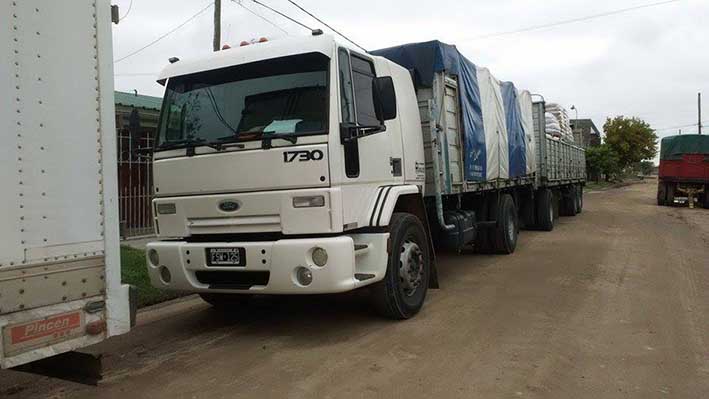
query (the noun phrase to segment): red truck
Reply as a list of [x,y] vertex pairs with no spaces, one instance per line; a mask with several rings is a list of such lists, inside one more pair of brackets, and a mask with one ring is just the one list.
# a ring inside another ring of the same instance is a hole
[[709,135],[678,135],[663,138],[661,142],[659,173],[657,201],[658,205],[672,206],[676,199],[685,197],[690,207],[693,207],[695,202],[699,202],[705,208],[709,209]]

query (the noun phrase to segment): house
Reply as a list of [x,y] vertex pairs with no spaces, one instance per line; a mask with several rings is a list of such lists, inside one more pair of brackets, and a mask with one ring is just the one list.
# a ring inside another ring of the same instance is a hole
[[601,145],[601,134],[591,119],[572,119],[570,122],[571,125],[575,143],[585,148]]

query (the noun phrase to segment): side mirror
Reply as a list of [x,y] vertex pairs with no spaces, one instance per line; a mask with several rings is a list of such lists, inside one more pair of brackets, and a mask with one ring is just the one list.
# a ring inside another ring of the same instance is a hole
[[383,122],[384,121],[395,119],[397,115],[397,111],[396,96],[392,77],[386,76],[384,77],[377,77],[372,80],[374,100],[374,106],[377,119]]

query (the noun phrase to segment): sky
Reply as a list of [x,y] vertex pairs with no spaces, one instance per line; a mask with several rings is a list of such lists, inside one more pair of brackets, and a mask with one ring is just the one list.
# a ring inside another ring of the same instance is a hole
[[[463,54],[477,65],[489,68],[498,79],[515,82],[516,86],[544,96],[547,101],[560,103],[568,109],[575,104],[579,118],[591,118],[601,131],[606,118],[619,115],[639,117],[648,122],[661,137],[676,133],[697,133],[697,92],[704,92],[703,123],[709,124],[709,0],[681,0],[612,15],[511,34],[500,34],[659,2],[663,0],[435,0],[368,0],[346,1],[296,0],[303,7],[368,50],[436,39],[456,45]],[[157,75],[173,55],[183,59],[200,57],[212,51],[213,8],[209,8],[183,27],[139,53],[114,64],[116,89],[161,97],[164,89],[155,82]],[[113,27],[114,56],[116,60],[142,47],[181,24],[213,1],[209,0],[113,0],[120,8],[121,22]],[[263,8],[250,0],[222,0],[222,42],[236,46],[242,41],[264,36],[272,40],[294,35],[308,35],[309,31]],[[286,0],[259,0],[313,28],[328,29],[296,8]],[[272,24],[248,12],[246,8],[270,20]],[[576,117],[575,111],[569,111],[571,119]]]

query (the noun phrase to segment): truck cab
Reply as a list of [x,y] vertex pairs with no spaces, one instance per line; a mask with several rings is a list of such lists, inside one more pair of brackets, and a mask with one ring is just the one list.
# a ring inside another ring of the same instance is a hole
[[423,198],[425,175],[424,147],[417,98],[409,72],[394,62],[346,47],[329,35],[315,34],[311,36],[267,41],[216,52],[201,60],[179,60],[166,67],[158,80],[166,86],[159,129],[153,151],[154,196],[153,209],[158,240],[147,245],[148,267],[153,285],[162,289],[195,292],[216,306],[228,305],[251,294],[318,294],[343,292],[374,284],[375,303],[386,315],[396,318],[410,318],[421,306],[432,277],[432,249]]

